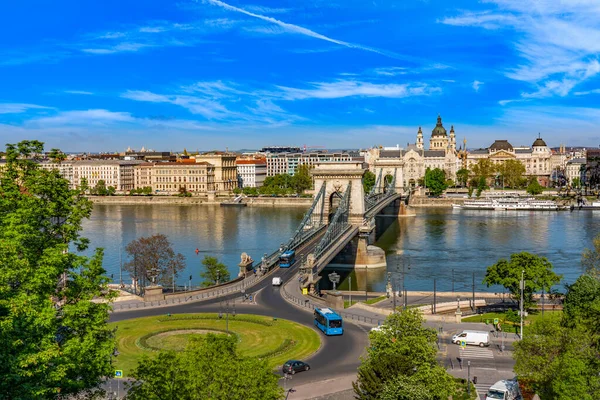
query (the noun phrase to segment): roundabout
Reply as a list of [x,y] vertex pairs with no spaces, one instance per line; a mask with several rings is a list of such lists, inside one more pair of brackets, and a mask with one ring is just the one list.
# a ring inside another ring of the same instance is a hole
[[228,320],[218,314],[172,314],[131,319],[110,323],[116,330],[116,336],[118,355],[115,361],[115,368],[123,371],[125,376],[128,376],[142,356],[152,356],[161,350],[182,351],[193,338],[208,334],[228,334],[237,336],[238,350],[241,356],[266,359],[269,366],[275,368],[290,359],[304,359],[315,353],[321,346],[320,335],[313,329],[288,320],[248,314],[229,316]]

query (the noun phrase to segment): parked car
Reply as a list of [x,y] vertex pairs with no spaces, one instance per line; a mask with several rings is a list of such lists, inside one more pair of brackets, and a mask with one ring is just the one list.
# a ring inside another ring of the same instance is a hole
[[485,398],[487,400],[517,400],[521,398],[521,396],[517,380],[502,380],[497,382],[489,388]]
[[307,363],[301,361],[295,360],[289,360],[284,364],[282,369],[283,373],[291,374],[295,374],[296,372],[307,371],[311,368],[310,367]]
[[466,345],[477,345],[481,347],[490,346],[489,333],[490,332],[465,330],[458,334],[452,337],[452,342],[459,345],[463,340]]
[[272,280],[272,285],[275,286],[280,286],[282,282],[281,278],[279,277],[274,277]]

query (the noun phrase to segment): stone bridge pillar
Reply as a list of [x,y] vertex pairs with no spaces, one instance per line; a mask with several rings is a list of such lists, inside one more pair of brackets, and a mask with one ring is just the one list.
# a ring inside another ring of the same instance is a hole
[[374,161],[373,170],[375,176],[379,176],[381,170],[381,188],[385,187],[385,179],[387,176],[396,177],[395,186],[396,193],[402,193],[404,190],[404,175],[403,177],[404,160],[401,158],[392,158],[388,159],[384,158],[380,158]]
[[362,178],[366,170],[363,162],[355,161],[341,161],[339,162],[323,162],[317,163],[311,173],[314,179],[314,187],[317,192],[325,182],[326,186],[325,201],[322,212],[326,218],[329,214],[335,197],[342,198],[350,182],[351,188],[349,222],[353,224],[361,224],[365,213],[364,196],[364,192],[362,182]]

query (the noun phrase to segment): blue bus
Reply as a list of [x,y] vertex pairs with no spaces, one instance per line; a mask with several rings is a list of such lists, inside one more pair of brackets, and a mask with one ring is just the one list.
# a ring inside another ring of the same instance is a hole
[[314,322],[317,327],[327,335],[343,335],[343,324],[342,317],[330,308],[315,308],[314,317]]
[[280,268],[287,268],[294,264],[295,258],[295,251],[293,250],[288,250],[281,254],[279,258],[279,264]]

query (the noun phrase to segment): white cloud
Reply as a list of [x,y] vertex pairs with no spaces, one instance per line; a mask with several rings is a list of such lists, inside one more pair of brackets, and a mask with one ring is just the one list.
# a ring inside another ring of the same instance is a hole
[[399,98],[430,95],[442,90],[437,87],[431,87],[425,84],[412,85],[406,84],[379,84],[350,80],[340,80],[333,82],[319,82],[311,84],[312,88],[308,89],[302,89],[279,86],[277,87],[283,92],[282,98],[288,100],[307,99],[311,98],[326,99],[341,98],[354,96]]
[[265,6],[255,5],[248,5],[244,7],[248,10],[252,12],[264,14],[282,14],[290,12],[293,9],[287,8],[274,8]]
[[594,89],[592,90],[576,92],[575,91],[574,95],[579,96],[587,95],[592,94],[600,94],[600,89]]
[[486,29],[505,29],[514,31],[517,35],[505,35],[514,39],[513,47],[521,59],[518,64],[503,72],[507,77],[529,83],[537,90],[521,94],[525,98],[541,98],[555,96],[565,96],[571,93],[574,87],[600,73],[598,58],[600,51],[600,26],[597,22],[600,18],[600,2],[593,0],[550,0],[546,1],[534,0],[486,0],[485,3],[492,3],[497,6],[492,10],[480,12],[465,12],[457,16],[443,19],[442,23],[458,26],[474,26]]
[[477,80],[474,80],[472,83],[472,87],[475,92],[478,92],[481,86],[482,85],[485,83]]
[[236,12],[277,25],[286,31],[290,33],[298,34],[333,43],[342,46],[380,54],[392,58],[400,58],[403,56],[391,52],[353,43],[348,42],[332,38],[303,27],[278,20],[274,18],[248,11],[244,9],[230,5],[219,0],[204,0],[206,3],[220,7],[226,10]]
[[94,93],[93,92],[77,90],[65,90],[64,93],[72,94],[83,95],[94,95]]
[[116,45],[99,48],[85,48],[81,50],[82,52],[99,55],[119,53],[122,52],[136,52],[142,49],[155,46],[153,44],[145,43],[138,43],[124,42]]
[[104,109],[90,109],[88,110],[82,110],[66,111],[60,112],[56,115],[52,116],[36,118],[29,120],[27,124],[42,126],[54,126],[58,125],[62,126],[81,125],[103,125],[117,122],[120,123],[125,123],[134,122],[135,118],[128,112],[114,112]]
[[408,73],[407,68],[403,67],[379,67],[381,68],[376,68],[373,70],[375,74],[386,76],[391,76],[404,75]]
[[50,109],[52,108],[33,104],[19,103],[0,103],[0,114],[17,114],[24,113],[32,109]]

